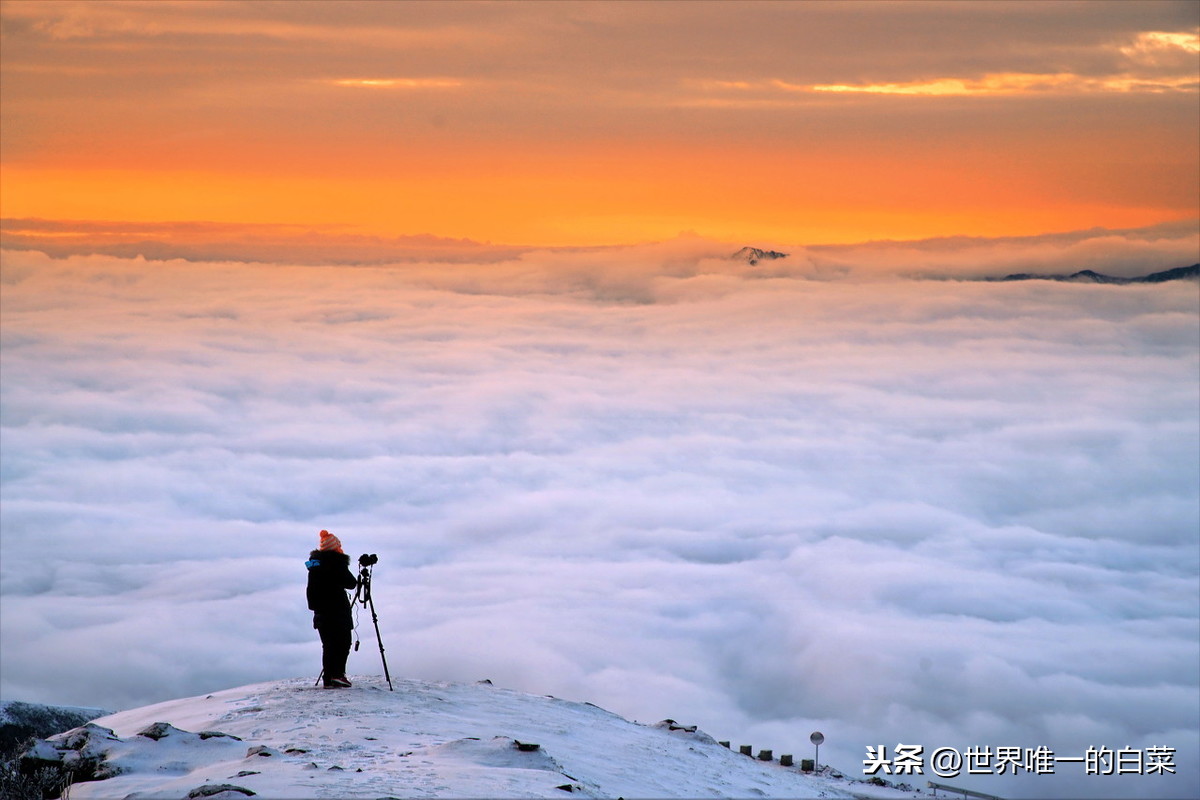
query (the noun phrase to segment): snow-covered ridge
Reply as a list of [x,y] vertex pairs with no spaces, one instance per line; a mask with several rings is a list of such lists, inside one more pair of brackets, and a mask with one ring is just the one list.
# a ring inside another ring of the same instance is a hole
[[566,793],[597,797],[744,797],[913,798],[922,794],[824,774],[816,775],[735,753],[693,726],[664,721],[654,726],[634,723],[593,705],[506,690],[487,683],[458,684],[394,680],[394,692],[379,678],[357,677],[353,689],[331,690],[315,687],[309,678],[257,684],[117,713],[38,744],[31,755],[47,759],[86,760],[99,780],[77,783],[70,790],[71,799],[110,797],[312,798],[317,797],[563,797]]
[[0,754],[7,755],[30,738],[43,737],[81,725],[90,720],[112,712],[103,709],[71,706],[55,706],[6,700],[0,702]]

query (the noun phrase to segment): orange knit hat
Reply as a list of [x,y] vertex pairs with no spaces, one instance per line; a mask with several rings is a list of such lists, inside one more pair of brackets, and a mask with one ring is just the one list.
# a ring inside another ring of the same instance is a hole
[[324,551],[334,551],[339,553],[343,553],[340,539],[326,530],[321,530],[319,536],[319,550]]

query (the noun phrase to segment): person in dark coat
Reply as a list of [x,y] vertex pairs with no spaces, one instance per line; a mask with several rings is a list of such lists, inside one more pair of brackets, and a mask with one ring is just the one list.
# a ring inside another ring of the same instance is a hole
[[323,674],[325,688],[344,688],[352,686],[346,676],[346,663],[350,652],[353,626],[350,601],[346,591],[356,589],[357,579],[349,568],[350,559],[343,551],[339,538],[322,529],[319,535],[319,548],[312,551],[306,565],[308,569],[307,599],[309,608],[314,614],[313,626],[319,633],[323,648]]

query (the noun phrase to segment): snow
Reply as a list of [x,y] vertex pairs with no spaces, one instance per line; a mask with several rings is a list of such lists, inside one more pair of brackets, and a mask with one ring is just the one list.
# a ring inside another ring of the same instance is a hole
[[[103,757],[105,771],[116,776],[71,786],[71,799],[166,797],[265,798],[506,797],[743,797],[914,798],[928,795],[846,779],[829,772],[816,776],[736,753],[685,723],[637,724],[590,704],[506,690],[484,682],[472,684],[393,680],[394,691],[379,677],[355,677],[353,689],[321,689],[306,678],[256,684],[116,713],[50,741],[75,736],[76,753]],[[51,744],[41,744],[43,754],[52,753]]]

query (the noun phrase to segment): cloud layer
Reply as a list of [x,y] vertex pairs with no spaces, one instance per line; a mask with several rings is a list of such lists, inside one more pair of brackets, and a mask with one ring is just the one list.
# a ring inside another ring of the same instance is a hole
[[[1198,790],[1197,570],[1200,313],[1195,283],[1125,286],[913,280],[894,276],[933,256],[871,251],[797,254],[773,272],[717,259],[684,240],[645,249],[531,253],[499,263],[353,267],[131,260],[5,252],[3,274],[3,648],[3,697],[120,707],[319,669],[318,645],[303,603],[303,561],[320,527],[336,531],[351,553],[377,552],[376,604],[392,673],[419,678],[479,680],[589,701],[647,722],[669,717],[698,723],[716,737],[801,753],[812,729],[826,733],[822,759],[855,773],[869,745],[1049,747],[1071,757],[1091,746],[1176,746],[1178,775],[1086,779],[1068,763],[1053,776],[959,781],[1003,795],[1189,796]],[[351,671],[380,670],[368,614]],[[987,242],[936,259],[970,261]]]

